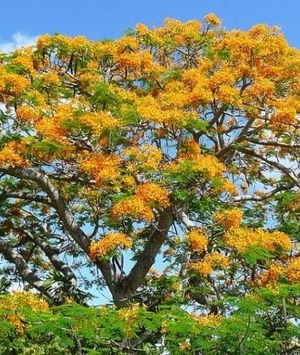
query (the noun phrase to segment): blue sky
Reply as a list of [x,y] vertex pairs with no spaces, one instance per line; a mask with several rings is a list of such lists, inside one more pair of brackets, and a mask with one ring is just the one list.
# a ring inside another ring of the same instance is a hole
[[104,1],[98,0],[71,1],[67,0],[52,0],[45,2],[34,0],[12,0],[10,1],[1,1],[0,6],[1,19],[0,30],[0,45],[4,48],[12,48],[23,43],[28,44],[35,36],[45,33],[61,33],[71,35],[84,35],[90,39],[115,38],[119,37],[129,28],[140,22],[144,23],[151,27],[161,25],[165,17],[173,17],[181,20],[200,19],[207,13],[213,12],[220,17],[226,29],[237,28],[246,29],[257,23],[265,23],[281,27],[283,32],[291,45],[300,48],[299,22],[300,0],[254,0],[250,1],[236,0],[152,0],[145,1],[141,0],[108,0]]

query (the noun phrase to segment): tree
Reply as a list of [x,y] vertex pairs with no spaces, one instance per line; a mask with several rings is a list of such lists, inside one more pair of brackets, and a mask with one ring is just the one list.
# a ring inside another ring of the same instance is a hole
[[[9,54],[1,53],[0,74],[1,123],[0,158],[1,187],[0,200],[0,252],[4,261],[1,269],[2,325],[16,347],[31,343],[33,354],[37,342],[48,343],[43,353],[51,352],[77,354],[131,354],[141,352],[152,354],[298,354],[300,345],[299,332],[300,263],[299,254],[299,170],[300,52],[289,46],[278,28],[258,24],[247,31],[222,29],[218,17],[209,13],[202,22],[194,20],[185,23],[168,18],[162,27],[150,29],[140,23],[119,40],[90,41],[81,36],[73,38],[57,34],[40,36],[35,47],[26,47]],[[89,306],[89,300],[107,287],[114,303],[100,308]],[[16,282],[21,283],[24,293],[9,296],[8,288]],[[32,298],[38,303],[47,301],[50,307],[34,308]],[[13,353],[8,346],[4,345],[4,354]],[[33,289],[42,299],[32,294]]]

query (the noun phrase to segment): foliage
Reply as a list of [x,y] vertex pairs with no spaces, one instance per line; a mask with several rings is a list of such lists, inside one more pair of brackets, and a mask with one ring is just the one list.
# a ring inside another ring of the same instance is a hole
[[[0,165],[0,252],[3,262],[0,272],[0,316],[1,338],[0,353],[7,354],[190,354],[299,354],[299,304],[300,290],[299,231],[300,171],[299,166],[300,52],[289,46],[278,28],[259,24],[246,31],[224,31],[215,14],[209,14],[201,22],[194,20],[184,23],[174,19],[166,19],[162,27],[151,29],[140,23],[120,39],[109,41],[91,41],[81,36],[73,38],[58,34],[41,36],[34,47],[21,48],[12,53],[0,55],[0,100],[1,104]],[[106,306],[95,306],[102,292],[110,293],[111,299]],[[16,284],[24,291],[8,292]]]

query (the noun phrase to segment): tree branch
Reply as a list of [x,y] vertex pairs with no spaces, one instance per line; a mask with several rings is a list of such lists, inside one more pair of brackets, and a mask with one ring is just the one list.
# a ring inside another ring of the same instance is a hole
[[4,200],[10,198],[22,199],[27,201],[34,202],[39,202],[43,204],[51,206],[51,202],[50,199],[45,196],[35,195],[30,194],[21,192],[22,191],[16,191],[4,190],[0,195],[0,200]]
[[[33,181],[38,184],[51,200],[53,208],[56,210],[65,228],[73,239],[81,248],[86,254],[89,254],[90,239],[79,226],[75,219],[74,215],[70,211],[67,206],[59,191],[52,183],[46,173],[39,171],[35,171],[28,168],[5,168],[1,167],[0,172],[22,179]],[[96,259],[95,263],[101,271],[109,289],[113,294],[114,288],[112,281],[111,267],[109,262],[102,260]]]
[[252,201],[262,201],[266,200],[275,195],[279,192],[288,190],[292,188],[294,186],[292,185],[289,185],[285,186],[280,186],[274,189],[262,196],[247,195],[243,196],[237,196],[233,197],[233,202]]
[[139,258],[135,264],[132,268],[128,276],[120,280],[116,286],[115,293],[114,297],[116,302],[120,304],[126,304],[132,297],[137,288],[142,285],[147,274],[149,270],[155,262],[155,259],[160,250],[162,244],[166,241],[169,228],[173,222],[173,218],[171,208],[167,208],[160,214],[156,229],[150,238],[147,244],[143,250]]
[[[66,279],[71,283],[73,287],[77,287],[77,278],[69,266],[59,259],[58,255],[56,250],[47,243],[39,238],[35,238],[30,231],[25,230],[25,232],[33,242],[39,246],[43,251],[50,261],[56,270],[61,272],[61,273],[65,275]],[[47,232],[44,227],[43,230],[44,234],[45,232],[45,236],[47,236]]]
[[0,251],[7,261],[15,265],[18,272],[21,277],[31,286],[36,289],[43,294],[51,298],[47,288],[43,285],[43,281],[29,268],[27,263],[24,259],[21,254],[9,247],[8,243],[4,241],[0,240]]
[[262,141],[252,138],[248,138],[248,141],[252,143],[254,143],[260,145],[268,146],[281,147],[285,148],[296,149],[300,148],[300,144],[295,144],[291,145],[286,143],[270,141]]
[[261,161],[263,161],[270,166],[277,168],[280,171],[285,175],[291,180],[295,183],[296,186],[300,187],[300,183],[296,177],[292,176],[290,169],[274,161],[269,160],[250,149],[241,147],[237,150],[245,154],[256,158]]

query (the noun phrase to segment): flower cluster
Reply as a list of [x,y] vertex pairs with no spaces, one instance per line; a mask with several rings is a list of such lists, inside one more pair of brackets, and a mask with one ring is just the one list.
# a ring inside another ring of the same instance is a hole
[[169,198],[169,194],[164,188],[160,186],[155,183],[145,183],[138,186],[135,192],[135,195],[146,203],[150,203],[150,205],[154,204],[164,208],[168,206],[169,206],[170,202]]
[[204,21],[209,25],[215,27],[217,27],[221,25],[221,22],[219,18],[213,13],[210,13],[205,16],[204,17]]
[[133,332],[134,327],[138,322],[138,314],[140,310],[145,309],[145,307],[144,306],[137,303],[136,303],[124,308],[123,308],[118,311],[118,315],[119,319],[125,321],[125,327],[124,329],[126,336],[131,336]]
[[25,90],[29,88],[31,84],[29,80],[26,78],[20,75],[13,73],[8,73],[1,70],[0,71],[0,92],[4,92],[9,95],[16,95],[16,96],[24,94]]
[[180,150],[178,154],[178,157],[182,159],[195,159],[200,155],[201,151],[201,149],[196,141],[192,139],[188,139],[183,142],[180,148]]
[[15,291],[12,295],[8,295],[2,298],[0,306],[0,311],[4,310],[9,311],[9,315],[7,317],[7,321],[11,323],[15,326],[16,331],[23,332],[25,329],[26,324],[25,319],[26,318],[22,311],[22,307],[29,307],[32,311],[37,313],[42,312],[48,311],[49,307],[47,302],[36,295],[30,292],[19,291]]
[[[225,168],[224,164],[220,162],[217,158],[212,155],[207,154],[203,154],[197,155],[193,153],[189,153],[190,157],[188,159],[179,157],[177,161],[167,164],[165,167],[166,172],[170,172],[175,173],[179,172],[184,173],[190,173],[192,172],[197,173],[201,173],[209,179],[219,178],[221,179],[224,172]],[[194,144],[192,149],[195,149]]]
[[89,255],[92,260],[94,260],[97,258],[102,258],[106,256],[108,254],[113,251],[118,247],[123,249],[127,249],[131,247],[132,245],[132,241],[123,233],[110,233],[106,235],[103,238],[98,241],[92,241],[90,247]]
[[211,274],[212,273],[214,269],[226,269],[230,266],[230,261],[228,257],[220,253],[216,252],[210,254],[206,254],[203,259],[203,260],[198,261],[194,261],[189,264],[189,269],[196,271],[199,275],[203,276],[207,276]]
[[112,218],[117,219],[124,217],[131,217],[138,220],[144,220],[150,223],[154,219],[154,215],[152,211],[152,208],[141,199],[136,196],[132,196],[132,197],[124,199],[118,202],[113,206],[112,211]]
[[82,125],[90,127],[94,135],[99,136],[102,134],[100,133],[106,132],[111,129],[116,128],[120,126],[120,121],[107,111],[96,112],[98,113],[91,112],[87,112],[80,116],[80,122],[82,122]]
[[15,51],[15,55],[12,59],[11,62],[18,67],[20,67],[29,74],[33,77],[35,76],[36,72],[34,65],[33,56],[33,48],[31,47],[23,47]]
[[121,200],[114,205],[112,209],[112,218],[117,219],[124,217],[131,217],[140,220],[144,220],[150,223],[154,218],[154,214],[152,210],[155,207],[159,208],[164,208],[168,207],[170,203],[169,196],[168,192],[162,187],[155,183],[145,183],[138,186],[133,196]]
[[194,251],[201,253],[202,252],[205,250],[208,244],[208,240],[204,234],[202,229],[195,229],[191,231],[186,235],[188,242],[188,244],[191,250]]
[[82,161],[80,163],[80,167],[81,171],[88,174],[96,180],[96,184],[100,185],[108,181],[116,183],[120,177],[120,172],[118,168],[121,161],[120,157],[116,155],[106,155],[99,153],[92,153],[82,157]]
[[225,233],[224,239],[227,246],[236,249],[240,253],[253,246],[263,247],[272,252],[277,251],[284,251],[286,252],[290,250],[292,245],[289,237],[285,233],[277,231],[272,232],[261,229],[241,228],[232,228]]
[[279,279],[285,275],[285,269],[283,265],[277,264],[272,264],[269,269],[265,271],[259,276],[259,280],[258,281],[260,285],[267,286],[275,284]]
[[242,220],[243,212],[243,211],[238,208],[234,208],[232,209],[220,212],[214,214],[213,218],[216,223],[225,229],[236,228],[240,226]]
[[134,171],[139,170],[146,171],[150,171],[158,169],[158,167],[162,158],[162,151],[148,144],[143,144],[138,147],[131,147],[124,150],[124,155],[129,161],[128,165],[128,169]]
[[17,118],[25,122],[30,123],[31,123],[37,120],[39,117],[40,116],[37,110],[32,107],[27,105],[22,105],[24,106],[19,106],[16,111]]
[[288,281],[292,283],[299,283],[300,281],[300,258],[298,257],[296,257],[296,258],[289,260],[287,264],[286,271],[286,276]]
[[29,164],[28,163],[25,158],[21,156],[21,154],[17,152],[20,151],[20,145],[18,142],[12,141],[7,144],[0,152],[0,166],[11,167],[15,167],[20,166],[25,167]]
[[221,315],[212,314],[204,315],[198,315],[193,313],[191,316],[194,320],[202,326],[207,327],[213,327],[220,324],[222,317]]
[[257,278],[257,284],[263,286],[272,287],[282,280],[285,280],[290,283],[300,283],[300,257],[295,257],[293,258],[289,258],[286,260],[281,260],[281,262],[277,262],[270,265],[268,269],[262,272]]

